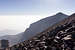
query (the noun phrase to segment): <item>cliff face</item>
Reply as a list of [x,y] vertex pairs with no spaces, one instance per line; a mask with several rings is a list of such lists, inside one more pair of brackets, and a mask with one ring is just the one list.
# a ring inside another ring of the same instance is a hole
[[68,16],[62,13],[57,13],[56,15],[52,16],[50,16],[41,20],[31,24],[29,28],[25,31],[21,40],[25,40],[37,34],[38,33],[42,32],[43,31],[54,24],[59,22],[68,17]]

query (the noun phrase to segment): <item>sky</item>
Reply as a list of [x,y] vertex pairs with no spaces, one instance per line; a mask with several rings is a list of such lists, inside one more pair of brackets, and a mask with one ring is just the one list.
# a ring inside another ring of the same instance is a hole
[[12,34],[15,34],[25,31],[27,27],[28,28],[30,25],[30,24],[35,22],[39,20],[48,16],[50,16],[59,12],[60,12],[70,15],[73,13],[75,13],[75,0],[0,0],[0,31],[7,30],[14,30],[17,32]]

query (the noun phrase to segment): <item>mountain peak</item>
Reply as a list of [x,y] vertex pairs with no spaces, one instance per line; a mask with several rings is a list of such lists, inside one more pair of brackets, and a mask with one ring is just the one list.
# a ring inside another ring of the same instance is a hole
[[58,17],[63,16],[64,17],[65,16],[69,16],[61,12],[59,12],[54,16]]
[[60,12],[59,12],[55,15],[66,15],[64,13]]

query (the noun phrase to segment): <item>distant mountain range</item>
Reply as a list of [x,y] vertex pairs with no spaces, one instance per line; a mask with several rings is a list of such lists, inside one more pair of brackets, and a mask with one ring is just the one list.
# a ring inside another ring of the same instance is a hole
[[22,33],[15,35],[8,35],[0,37],[0,41],[1,39],[5,39],[9,40],[9,45],[11,46],[18,43],[18,42],[22,42],[20,40],[22,37],[23,31]]
[[13,45],[17,43],[21,42],[30,38],[41,32],[45,30],[49,27],[65,19],[66,18],[68,18],[68,15],[66,15],[60,12],[61,13],[54,14],[56,15],[50,16],[48,17],[40,20],[36,22],[31,24],[29,28],[28,28],[23,32],[17,35],[9,35],[0,37],[0,39],[5,39],[9,40],[11,46],[12,45]]
[[0,30],[0,36],[4,36],[8,34],[11,35],[19,33],[20,32],[16,30],[6,29],[4,30]]

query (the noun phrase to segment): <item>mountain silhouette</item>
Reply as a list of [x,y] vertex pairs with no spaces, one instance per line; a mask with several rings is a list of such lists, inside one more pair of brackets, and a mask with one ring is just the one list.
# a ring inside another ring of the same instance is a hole
[[46,18],[40,20],[36,22],[31,24],[29,28],[26,29],[23,35],[23,38],[20,40],[26,40],[32,37],[33,36],[34,36],[38,33],[39,33],[43,31],[49,27],[55,24],[56,23],[57,23],[68,17],[69,16],[64,14],[60,12],[52,16],[50,16]]
[[67,17],[69,16],[64,14],[60,12],[52,16],[50,16],[46,18],[40,20],[36,22],[31,24],[29,28],[28,28],[23,32],[19,34],[15,35],[9,35],[0,37],[0,39],[5,39],[9,40],[11,46],[12,45],[13,45],[17,43],[21,42],[30,38],[41,32],[45,30],[49,27],[50,27],[55,24],[65,19],[65,18],[69,18]]
[[[75,46],[74,44],[75,44],[75,14],[74,14],[68,17],[68,18],[66,18],[65,19],[51,26],[52,26],[46,29],[40,33],[34,36],[32,38],[29,38],[28,40],[25,40],[26,41],[20,42],[20,43],[16,44],[11,47],[10,47],[12,50],[16,50],[17,49],[17,50],[20,50],[21,49],[31,50],[32,49],[32,50],[69,50],[70,49],[70,50],[75,50],[74,48]],[[62,45],[64,45],[63,47]],[[66,47],[65,47],[66,46]]]

